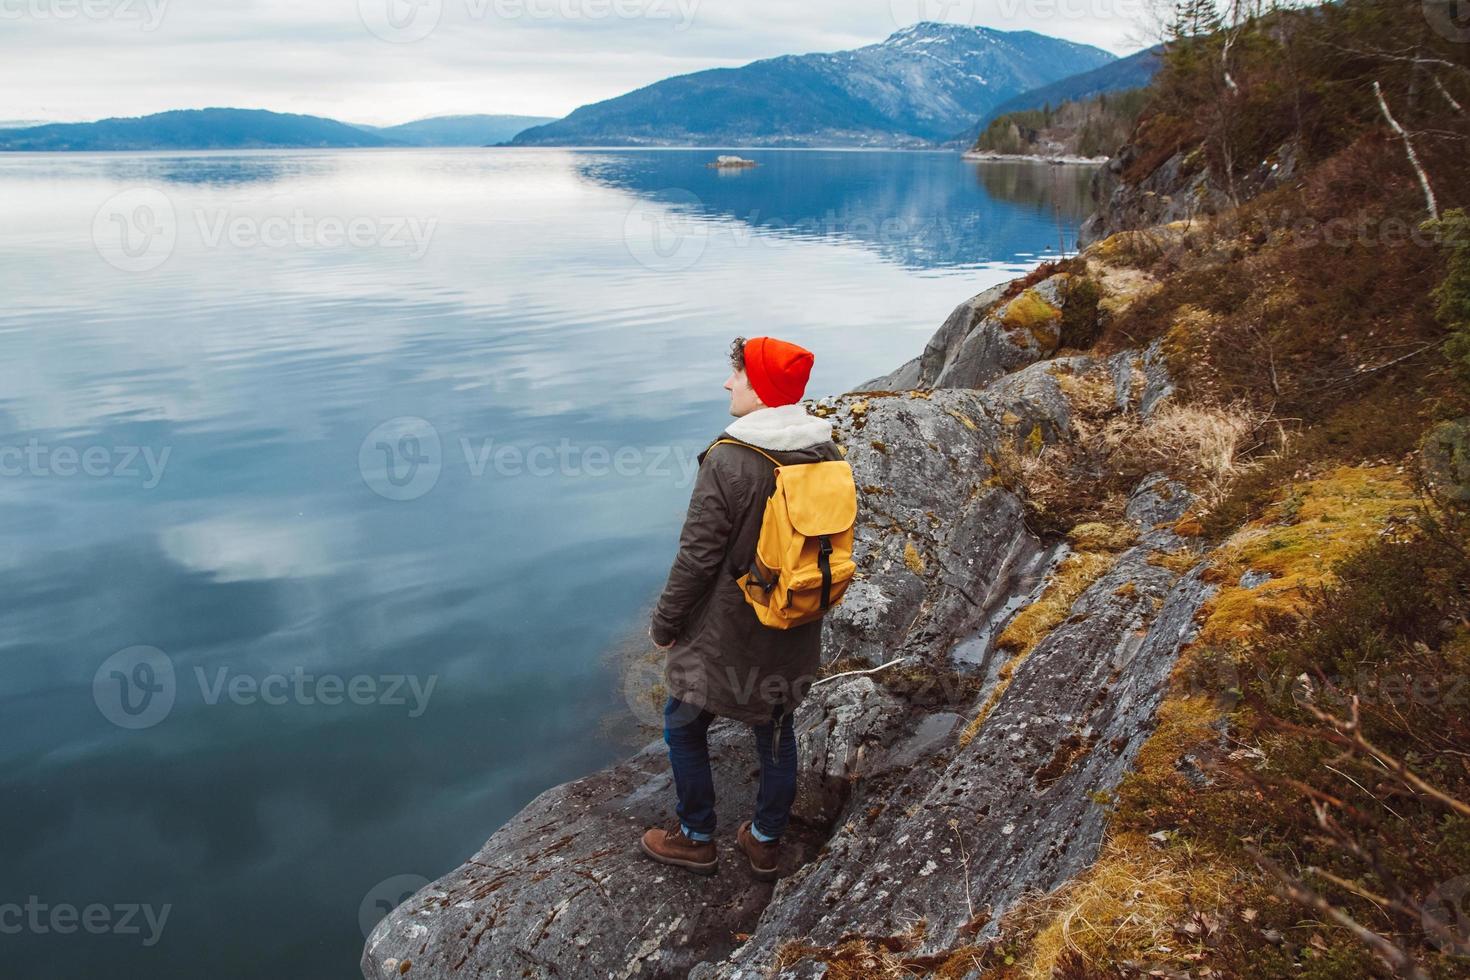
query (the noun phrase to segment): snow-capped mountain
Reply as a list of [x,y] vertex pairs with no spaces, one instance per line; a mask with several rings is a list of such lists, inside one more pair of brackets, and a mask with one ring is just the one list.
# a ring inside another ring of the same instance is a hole
[[952,137],[1011,96],[1115,60],[1107,51],[1030,32],[1016,32],[925,22],[901,30],[880,43],[844,52],[776,57],[733,69],[715,69],[671,78],[613,99],[580,108],[562,120],[525,131],[515,138],[515,145],[912,145]]

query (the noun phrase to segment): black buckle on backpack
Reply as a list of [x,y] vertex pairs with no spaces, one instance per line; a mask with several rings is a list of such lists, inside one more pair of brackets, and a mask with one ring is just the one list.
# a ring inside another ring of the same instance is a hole
[[761,574],[759,568],[758,563],[753,561],[750,567],[749,572],[751,576],[761,587],[765,593],[769,594],[777,586],[777,580],[774,578],[768,582]]

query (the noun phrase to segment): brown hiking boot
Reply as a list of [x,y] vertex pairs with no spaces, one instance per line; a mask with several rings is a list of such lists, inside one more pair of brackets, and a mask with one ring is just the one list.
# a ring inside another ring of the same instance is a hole
[[713,841],[707,842],[694,841],[685,835],[679,825],[675,824],[672,829],[652,828],[646,831],[640,841],[641,850],[655,861],[684,868],[700,875],[712,875],[718,871],[717,848]]
[[752,872],[758,880],[772,881],[777,879],[780,847],[779,841],[763,842],[757,839],[751,832],[751,821],[745,821],[740,827],[737,836],[738,844],[749,860]]

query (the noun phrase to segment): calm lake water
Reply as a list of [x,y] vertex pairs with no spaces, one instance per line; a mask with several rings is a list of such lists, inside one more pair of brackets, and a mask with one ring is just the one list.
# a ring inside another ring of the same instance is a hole
[[842,391],[912,358],[956,303],[1071,244],[1085,207],[1086,171],[1030,164],[969,164],[952,154],[759,151],[762,168],[730,174],[706,168],[714,153],[472,150],[120,155],[0,155],[0,801],[0,955],[6,976],[139,978],[354,977],[365,930],[408,891],[458,864],[539,791],[614,760],[640,740],[608,651],[639,637],[671,562],[698,452],[726,423],[726,351],[734,335],[779,334],[817,352],[809,395]]

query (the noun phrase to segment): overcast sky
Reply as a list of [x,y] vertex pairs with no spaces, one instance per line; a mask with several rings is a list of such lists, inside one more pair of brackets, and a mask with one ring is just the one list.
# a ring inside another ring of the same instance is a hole
[[556,116],[671,75],[790,53],[839,50],[876,42],[920,19],[1047,33],[1125,54],[1143,47],[1144,0],[0,0],[0,120],[80,121],[182,108],[233,106],[322,115],[354,122],[388,124],[435,115],[484,112]]

